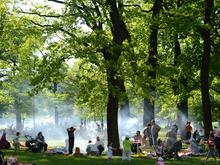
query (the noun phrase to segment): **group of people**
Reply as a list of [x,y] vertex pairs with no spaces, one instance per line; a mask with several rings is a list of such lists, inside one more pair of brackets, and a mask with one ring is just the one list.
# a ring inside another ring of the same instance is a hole
[[104,145],[103,140],[102,142],[99,136],[96,137],[96,141],[97,142],[93,143],[92,142],[90,139],[86,148],[87,155],[94,155],[98,156],[101,155],[105,148]]
[[[46,151],[47,150],[47,146],[48,146],[42,133],[43,132],[39,132],[35,138],[34,140],[36,145],[39,149],[40,150]],[[10,142],[6,140],[6,132],[4,131],[1,137],[0,142],[0,149],[9,149],[11,145],[10,146]],[[14,138],[13,137],[13,141],[12,143],[14,147],[15,153],[17,153],[19,151],[21,143],[20,145],[20,132],[16,132],[16,134]]]
[[[127,135],[123,141],[123,159],[131,160],[131,152],[136,154],[141,153],[150,147],[155,150],[156,156],[163,157],[164,153],[174,153],[177,159],[178,157],[178,151],[180,151],[182,147],[182,141],[177,139],[178,128],[175,124],[171,128],[166,134],[166,138],[164,141],[158,140],[158,135],[161,129],[161,128],[153,119],[143,130],[142,135],[139,129],[134,136]],[[198,130],[196,130],[192,133],[193,129],[190,122],[187,122],[185,126],[185,135],[184,141],[189,143],[192,153],[196,153],[205,152],[205,148],[198,148],[199,144],[207,144],[208,148],[207,161],[210,156],[216,158],[217,155],[220,155],[220,130],[212,131],[210,133],[209,139],[202,141],[202,137],[200,135]],[[98,135],[94,144],[90,139],[89,141],[86,150],[87,155],[93,155],[100,156],[106,147],[103,142]],[[72,127],[67,128],[68,140],[68,153],[72,156],[74,145],[76,128]],[[46,151],[48,146],[42,133],[43,132],[39,132],[35,139],[36,144],[41,150]],[[15,137],[13,140],[13,144],[15,148],[15,152],[19,152],[20,142],[20,134],[21,133],[17,132]],[[119,149],[113,148],[113,145],[110,141],[107,146],[107,154],[110,161],[112,159],[113,151]],[[6,134],[4,131],[0,141],[0,148],[7,148],[7,141],[10,144],[6,139]]]

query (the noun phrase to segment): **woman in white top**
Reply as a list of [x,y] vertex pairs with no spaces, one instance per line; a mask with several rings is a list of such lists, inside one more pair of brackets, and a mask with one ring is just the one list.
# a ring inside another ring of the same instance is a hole
[[104,143],[100,140],[99,136],[97,136],[96,141],[96,143],[95,143],[99,151],[99,155],[101,155],[104,150]]

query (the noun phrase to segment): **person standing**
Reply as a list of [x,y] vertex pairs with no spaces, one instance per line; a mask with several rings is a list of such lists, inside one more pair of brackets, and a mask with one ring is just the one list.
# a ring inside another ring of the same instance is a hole
[[126,136],[124,140],[123,141],[123,151],[122,160],[129,160],[127,161],[131,162],[131,151],[132,141],[129,140],[129,136]]
[[13,142],[15,149],[15,153],[17,153],[19,151],[20,147],[20,139],[19,141],[20,136],[20,132],[16,132],[16,136],[13,140]]
[[75,137],[74,133],[76,129],[73,127],[69,127],[71,128],[67,128],[68,137],[69,141],[69,154],[72,154],[73,153],[74,143]]
[[152,120],[151,125],[151,133],[153,145],[157,145],[157,140],[159,132],[161,128],[160,126],[155,123],[155,120]]
[[112,145],[113,145],[112,142],[109,142],[107,146],[108,150],[107,154],[108,156],[108,161],[111,161],[113,156],[113,150],[116,150],[116,148],[113,148]]
[[185,126],[185,130],[186,134],[185,140],[190,140],[191,139],[192,129],[191,122],[187,122]]
[[149,145],[152,146],[153,144],[153,142],[151,132],[151,124],[149,123],[145,129],[144,128],[143,134],[146,139],[147,137],[149,141]]

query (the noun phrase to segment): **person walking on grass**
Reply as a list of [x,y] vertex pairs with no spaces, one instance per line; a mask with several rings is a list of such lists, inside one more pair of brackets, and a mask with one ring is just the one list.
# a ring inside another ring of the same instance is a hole
[[108,161],[111,161],[113,156],[113,150],[116,150],[116,148],[113,148],[112,145],[113,145],[112,142],[109,142],[107,146],[108,150],[107,154],[108,156]]
[[211,157],[213,157],[217,163],[217,159],[216,156],[217,158],[217,153],[215,145],[213,136],[210,135],[208,140],[207,143],[208,147],[208,151],[206,159],[205,163],[206,162],[207,164],[208,159]]

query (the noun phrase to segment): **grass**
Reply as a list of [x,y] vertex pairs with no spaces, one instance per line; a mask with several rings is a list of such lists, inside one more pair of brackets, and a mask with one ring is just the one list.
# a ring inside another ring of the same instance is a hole
[[[98,157],[88,156],[77,157],[73,156],[68,156],[51,154],[39,153],[26,152],[25,150],[21,150],[16,156],[18,158],[19,162],[34,163],[37,165],[74,165],[72,164],[79,165],[101,165],[105,164],[114,165],[118,164],[119,165],[123,165],[130,164],[126,161],[122,161],[120,157],[114,157],[112,161],[110,162],[107,161],[107,157],[105,156]],[[204,164],[205,158],[206,157],[191,157],[193,158],[176,160],[172,159],[166,161],[166,164],[171,165],[199,165]],[[156,160],[144,157],[145,158],[132,158],[131,164],[134,165],[155,165]],[[8,150],[2,150],[4,153],[6,158],[14,155],[14,151],[12,149]],[[207,164],[212,165],[217,165],[217,163],[210,159]]]

